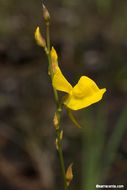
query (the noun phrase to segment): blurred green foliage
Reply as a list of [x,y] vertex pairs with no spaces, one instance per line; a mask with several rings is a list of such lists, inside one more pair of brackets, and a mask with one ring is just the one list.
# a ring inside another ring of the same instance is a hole
[[[102,104],[103,106],[99,107],[95,110],[96,109],[90,109],[89,111],[85,111],[85,121],[84,119],[85,124],[87,123],[86,127],[83,130],[83,137],[82,135],[83,143],[83,150],[82,148],[83,153],[82,184],[82,190],[88,189],[91,190],[95,190],[96,188],[96,184],[107,184],[106,180],[108,175],[110,176],[110,171],[112,167],[113,161],[118,159],[117,158],[119,153],[119,148],[122,142],[122,140],[127,129],[127,118],[126,120],[127,112],[127,107],[125,106],[121,112],[119,118],[117,118],[116,123],[113,129],[112,130],[111,134],[108,134],[108,123],[110,123],[110,121],[108,121],[108,116],[104,104]],[[122,173],[120,178],[119,179],[119,183],[116,179],[114,184],[120,183],[121,179],[122,180],[124,186],[126,186],[126,179],[124,180],[121,178],[123,178]]]

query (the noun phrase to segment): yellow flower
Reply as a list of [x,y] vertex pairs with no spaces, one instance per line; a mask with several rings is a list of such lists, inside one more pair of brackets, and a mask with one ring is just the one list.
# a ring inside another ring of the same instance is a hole
[[[58,65],[58,63],[55,68],[55,71],[53,76],[52,83],[53,87],[57,90],[65,92],[69,95],[65,98],[64,103],[67,107],[73,110],[76,110],[84,108],[88,106],[101,100],[103,95],[106,90],[105,88],[101,89],[99,89],[95,82],[93,80],[86,76],[82,76],[79,80],[77,84],[73,87],[72,86],[66,79],[62,73]],[[51,51],[51,55],[54,54],[54,55],[56,54],[57,55],[56,51],[53,49]],[[56,59],[55,59],[56,61],[58,60]],[[52,60],[52,55],[51,58]],[[53,52],[55,51],[55,53]]]

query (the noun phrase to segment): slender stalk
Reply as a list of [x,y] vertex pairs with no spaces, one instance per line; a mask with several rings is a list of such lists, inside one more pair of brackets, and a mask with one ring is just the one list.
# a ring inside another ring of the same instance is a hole
[[50,49],[50,31],[49,22],[47,22],[46,25],[46,31],[47,43],[47,47],[49,51]]
[[56,130],[58,142],[58,152],[60,161],[61,169],[62,174],[64,183],[64,189],[67,190],[68,190],[68,188],[66,180],[65,168],[64,163],[63,155],[61,142],[60,137],[60,129],[59,129],[57,130]]
[[[68,190],[67,182],[66,180],[65,167],[63,155],[62,146],[60,136],[60,131],[61,133],[60,126],[61,110],[60,102],[59,99],[58,94],[55,88],[53,87],[54,98],[56,103],[57,112],[56,112],[58,120],[58,128],[56,130],[56,134],[58,142],[58,151],[60,163],[61,169],[62,174],[64,183],[64,190]],[[47,56],[48,56],[49,67],[49,71],[51,79],[52,79],[53,75],[53,72],[51,62],[50,47],[50,36],[49,23],[47,23],[46,26],[46,37],[48,52]]]

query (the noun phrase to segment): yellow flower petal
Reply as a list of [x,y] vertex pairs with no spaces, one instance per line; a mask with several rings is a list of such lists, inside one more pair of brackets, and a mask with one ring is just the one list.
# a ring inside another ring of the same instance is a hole
[[52,47],[51,52],[51,58],[52,62],[57,62],[58,60],[58,56],[56,50],[55,51],[54,47]]
[[66,80],[61,71],[59,67],[57,66],[56,70],[53,77],[52,84],[55,89],[61,91],[68,92],[66,93],[70,94],[73,88],[72,87],[70,83]]
[[54,47],[53,46],[51,50],[50,54],[51,52],[51,57],[52,67],[53,73],[55,73],[58,66],[58,58],[56,50],[55,51]]
[[89,77],[83,76],[79,79],[79,80],[77,84],[74,86],[73,91],[74,96],[78,97],[76,98],[81,98],[85,96],[86,97],[93,95],[93,93],[95,93],[99,91],[99,89],[95,82],[91,79]]
[[91,105],[92,104],[97,102],[101,100],[103,95],[106,90],[105,88],[101,89],[99,89],[95,82],[91,79],[85,76],[82,76],[78,82],[74,87],[72,91],[72,95],[71,93],[65,101],[64,104],[68,107],[73,110],[76,110],[84,108]]
[[58,65],[58,58],[56,50],[52,47],[51,52],[51,59],[52,63],[53,75],[52,83],[53,87],[57,90],[62,91],[69,93],[71,92],[72,88],[71,84],[66,80],[61,71]]

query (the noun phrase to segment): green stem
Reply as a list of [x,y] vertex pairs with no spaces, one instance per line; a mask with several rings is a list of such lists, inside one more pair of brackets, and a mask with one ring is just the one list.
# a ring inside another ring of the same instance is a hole
[[64,163],[63,154],[61,142],[60,135],[60,129],[59,127],[56,131],[58,143],[58,151],[61,168],[61,170],[63,178],[64,184],[64,189],[67,190],[68,190],[68,188],[66,178],[65,168]]
[[49,51],[50,49],[50,35],[49,22],[47,22],[46,25],[46,31],[47,43],[47,47]]
[[[54,98],[55,100],[57,111],[58,124],[58,128],[56,130],[56,134],[58,142],[58,151],[60,163],[61,169],[62,174],[64,183],[64,190],[68,190],[68,188],[66,178],[65,167],[63,155],[62,146],[60,136],[60,131],[61,133],[60,126],[61,110],[60,102],[59,99],[58,94],[55,88],[53,87]],[[48,52],[47,57],[48,55],[49,69],[51,79],[51,81],[53,77],[53,73],[51,61],[50,46],[50,36],[49,23],[46,23],[46,36]]]

